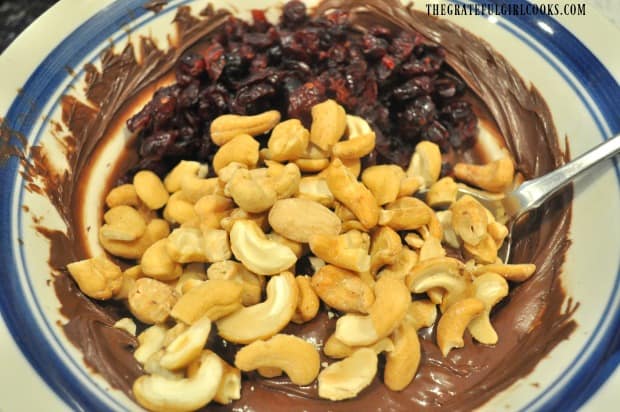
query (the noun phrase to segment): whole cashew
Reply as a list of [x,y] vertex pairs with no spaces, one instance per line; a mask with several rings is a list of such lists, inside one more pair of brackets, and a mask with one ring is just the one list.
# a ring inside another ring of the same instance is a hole
[[472,320],[468,326],[468,329],[474,339],[483,344],[492,345],[498,342],[498,336],[490,321],[490,312],[492,308],[508,294],[509,288],[507,281],[501,276],[495,273],[489,272],[477,277],[473,281],[474,293],[474,297],[480,300],[484,305],[484,309],[482,313]]
[[217,321],[218,333],[226,340],[237,343],[249,343],[259,339],[266,339],[281,331],[291,320],[297,306],[299,292],[295,277],[289,272],[283,272],[282,274],[271,277],[266,287],[267,298],[264,302],[251,306],[243,308]]
[[301,385],[307,385],[313,382],[319,373],[320,365],[320,356],[317,350],[313,345],[298,337],[293,335],[278,334],[265,341],[259,339],[239,350],[235,358],[235,364],[242,372],[267,367],[282,369],[294,384]]
[[166,347],[163,355],[160,361],[161,366],[170,370],[178,369],[186,366],[193,361],[198,358],[207,341],[211,328],[211,320],[205,316],[185,330]]
[[484,311],[484,304],[479,299],[473,298],[465,298],[454,303],[444,312],[437,325],[437,343],[444,357],[454,348],[459,348],[464,347],[463,334],[469,323]]
[[212,352],[205,350],[200,357],[200,367],[192,377],[179,380],[172,380],[156,375],[144,375],[135,380],[133,387],[133,393],[140,405],[151,410],[179,412],[200,409],[209,403],[214,397],[218,389],[223,373],[222,363],[218,356]]

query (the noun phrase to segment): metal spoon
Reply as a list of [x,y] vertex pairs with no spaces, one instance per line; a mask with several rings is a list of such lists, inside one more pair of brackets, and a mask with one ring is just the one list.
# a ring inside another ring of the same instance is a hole
[[518,188],[499,196],[469,188],[463,185],[459,185],[458,196],[467,194],[477,199],[480,203],[491,211],[497,216],[498,212],[504,214],[509,229],[509,233],[502,247],[498,253],[499,258],[506,264],[510,256],[512,240],[512,234],[516,223],[527,213],[537,208],[566,185],[582,174],[589,170],[596,164],[612,157],[620,152],[620,134],[618,134],[550,173],[522,183]]

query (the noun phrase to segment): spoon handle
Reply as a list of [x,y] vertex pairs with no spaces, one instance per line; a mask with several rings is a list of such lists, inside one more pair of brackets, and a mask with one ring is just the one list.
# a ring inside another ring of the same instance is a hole
[[596,164],[614,156],[620,152],[620,134],[618,134],[557,169],[540,177],[530,180],[522,184],[518,189],[513,192],[519,199],[523,213],[539,206],[560,189]]

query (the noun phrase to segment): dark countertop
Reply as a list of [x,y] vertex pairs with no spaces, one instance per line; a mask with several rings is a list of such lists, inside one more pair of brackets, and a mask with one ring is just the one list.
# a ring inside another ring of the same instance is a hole
[[59,0],[0,0],[0,54],[4,51],[9,44],[31,23],[41,14]]

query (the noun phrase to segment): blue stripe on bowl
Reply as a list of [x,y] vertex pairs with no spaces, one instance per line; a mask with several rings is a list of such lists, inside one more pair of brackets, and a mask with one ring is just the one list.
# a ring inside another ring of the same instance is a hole
[[[74,67],[92,52],[92,44],[99,46],[133,21],[147,13],[142,7],[143,0],[119,0],[91,18],[65,39],[44,61],[31,76],[23,89],[23,93],[15,99],[6,118],[7,124],[26,135],[30,135],[35,124],[41,113],[41,107],[35,107],[24,115],[24,108],[35,102],[43,102],[56,92],[67,76],[64,68],[68,65]],[[542,17],[507,16],[506,20],[525,32],[556,57],[581,82],[605,119],[600,119],[562,69],[546,58],[579,95],[598,125],[601,135],[605,134],[605,124],[613,131],[620,130],[620,120],[615,110],[620,103],[620,95],[617,84],[611,75],[583,44],[553,19]],[[0,291],[0,309],[11,332],[29,361],[38,372],[63,400],[76,410],[102,410],[102,404],[89,393],[92,388],[85,388],[72,374],[56,353],[47,348],[47,343],[39,331],[37,322],[23,301],[24,291],[15,276],[7,276],[7,281]],[[559,405],[561,398],[573,388],[581,386],[589,374],[585,373],[586,366],[593,369],[605,350],[604,343],[612,339],[612,333],[606,333],[586,364],[561,392],[557,393],[542,405],[537,405],[544,394],[528,405],[533,408],[551,409]],[[0,182],[3,188],[14,188],[17,171],[17,162],[13,160],[0,170]],[[0,192],[0,221],[11,222],[12,189]],[[16,261],[12,251],[1,249],[0,261],[9,273],[17,273]],[[500,20],[500,25],[536,50],[541,56],[545,57],[543,49]],[[538,28],[537,21],[543,21],[553,28],[556,38]],[[0,243],[10,245],[14,235],[6,230],[0,236]],[[620,324],[620,317],[617,310],[612,310],[616,315],[611,324],[616,325]],[[96,396],[112,399],[108,394],[98,390]],[[32,278],[28,277],[29,294],[33,293]],[[619,273],[612,298],[616,294],[620,277]],[[35,134],[38,142],[43,127]],[[50,330],[55,327],[45,320]],[[582,352],[593,342],[592,337]],[[38,306],[39,313],[44,316],[43,310]],[[23,226],[18,222],[20,233]],[[557,381],[547,390],[552,390]],[[118,408],[122,406],[112,400]],[[22,254],[21,264],[25,267]]]

